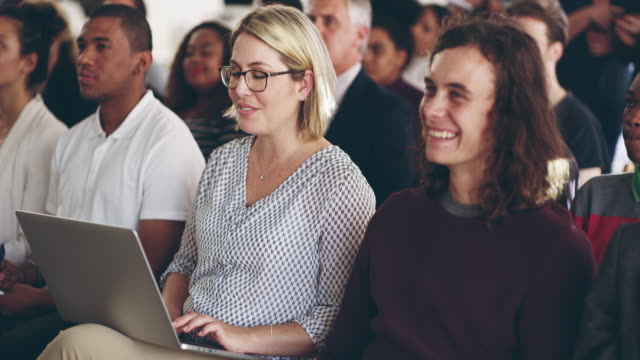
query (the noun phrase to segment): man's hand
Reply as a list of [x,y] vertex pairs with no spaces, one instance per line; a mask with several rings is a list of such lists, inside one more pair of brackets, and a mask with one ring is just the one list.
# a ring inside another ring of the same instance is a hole
[[11,290],[4,295],[0,296],[0,316],[26,315],[35,314],[54,309],[55,305],[53,299],[47,289],[42,289],[23,284],[16,284]]
[[15,265],[9,261],[3,260],[0,264],[0,290],[4,291],[8,291],[12,289],[16,283],[23,283],[25,279],[23,271]]
[[638,43],[638,39],[640,36],[640,14],[628,14],[619,18],[615,21],[615,25],[614,29],[617,36],[623,44],[630,47],[634,47]]
[[623,14],[624,10],[622,7],[610,4],[608,1],[594,1],[594,5],[591,6],[590,14],[590,18],[592,22],[598,27],[604,30],[609,29],[614,20],[614,18]]

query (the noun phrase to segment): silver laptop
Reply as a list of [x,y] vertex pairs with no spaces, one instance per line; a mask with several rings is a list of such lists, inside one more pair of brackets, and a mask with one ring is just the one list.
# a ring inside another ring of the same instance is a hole
[[235,353],[203,345],[181,343],[176,334],[138,237],[134,230],[17,210],[16,214],[62,318],[73,323],[95,323],[105,325],[134,339],[173,349],[180,349],[210,354],[222,359],[260,359],[259,357]]

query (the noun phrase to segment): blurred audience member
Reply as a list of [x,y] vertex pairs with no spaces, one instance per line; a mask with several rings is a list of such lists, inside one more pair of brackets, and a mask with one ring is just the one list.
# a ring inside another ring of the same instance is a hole
[[48,67],[49,75],[42,91],[43,100],[52,113],[69,127],[71,127],[96,111],[97,104],[81,97],[77,79],[76,69],[77,49],[75,41],[72,37],[66,19],[59,8],[56,15],[46,24],[48,33],[52,35],[54,39],[51,46]]
[[[0,263],[0,290],[9,291],[16,283],[29,282],[33,277],[35,269],[28,260],[30,256],[29,247],[15,217],[15,209],[27,210],[44,213],[51,159],[58,138],[65,132],[66,128],[47,108],[38,92],[39,87],[46,79],[49,54],[54,34],[49,31],[48,25],[59,17],[53,4],[26,4],[18,8],[0,7],[0,45],[3,50],[0,55],[0,166],[3,170],[0,179],[0,225],[0,246],[4,246],[5,260]],[[0,301],[0,313],[4,312]]]
[[568,24],[566,15],[557,0],[547,0],[545,6],[535,1],[527,0],[520,0],[507,9],[507,14],[515,19],[522,28],[526,32],[535,40],[541,53],[546,75],[547,92],[565,142],[575,157],[580,170],[579,177],[580,186],[593,177],[609,171],[610,161],[601,127],[599,122],[586,105],[569,93],[559,84],[556,74],[556,66],[563,53],[564,47],[567,41],[567,30]]
[[413,38],[409,27],[404,25],[391,16],[381,17],[374,18],[369,38],[368,47],[362,62],[364,70],[371,79],[383,87],[407,101],[416,114],[416,134],[420,134],[420,124],[418,110],[423,93],[419,90],[408,84],[403,80],[401,75],[413,53]]
[[[49,3],[36,4],[25,4],[20,7],[0,7],[0,168],[2,172],[0,180],[0,247],[4,247],[0,252],[6,253],[4,261],[0,262],[0,289],[8,294],[0,297],[0,353],[8,359],[32,359],[37,352],[32,352],[34,346],[42,347],[43,343],[26,336],[13,338],[9,335],[24,319],[19,316],[13,316],[22,305],[11,300],[14,293],[19,293],[26,283],[41,283],[41,279],[32,260],[29,247],[15,217],[15,210],[19,209],[40,212],[44,212],[48,188],[51,159],[58,138],[66,132],[66,127],[47,108],[38,92],[46,78],[49,54],[54,34],[49,31],[49,24],[55,22],[58,17],[55,7]],[[23,341],[14,348],[17,340]]]
[[224,111],[232,104],[226,89],[221,80],[219,68],[228,63],[231,55],[228,40],[230,30],[224,26],[215,22],[205,22],[196,26],[186,34],[179,46],[171,68],[165,100],[165,104],[180,116],[188,125],[206,160],[215,148],[229,141],[245,135],[237,127],[236,121],[223,116]]
[[415,167],[412,149],[416,135],[413,124],[414,112],[406,101],[387,92],[369,78],[362,68],[361,62],[367,49],[367,42],[371,25],[371,5],[369,0],[311,0],[309,16],[320,33],[328,49],[337,78],[336,85],[337,112],[332,120],[326,135],[327,140],[343,149],[359,167],[376,194],[377,205],[381,204],[391,193],[413,186],[415,182]]
[[425,86],[424,81],[429,65],[429,54],[435,44],[440,31],[441,26],[443,25],[450,13],[447,8],[437,5],[418,5],[414,7],[413,13],[419,14],[411,28],[414,40],[414,54],[403,73],[403,78],[410,84],[423,91]]
[[590,108],[601,123],[609,154],[612,158],[621,130],[621,121],[624,108],[624,95],[632,76],[630,63],[638,55],[640,47],[637,40],[640,35],[640,8],[638,0],[559,0],[568,14],[569,26],[569,43],[561,60],[558,65],[558,75],[561,84],[579,98]]
[[510,22],[497,18],[493,20],[470,20],[450,27],[441,35],[434,49],[422,107],[424,186],[395,193],[379,208],[370,222],[352,272],[335,326],[327,342],[327,351],[319,357],[324,360],[429,359],[476,359],[513,360],[568,359],[572,352],[583,300],[595,270],[587,237],[574,226],[568,211],[549,199],[554,186],[548,179],[547,163],[564,155],[564,146],[544,91],[544,68],[535,42]]
[[635,172],[597,177],[586,183],[577,194],[573,210],[576,222],[590,238],[597,263],[600,263],[610,240],[617,227],[622,224],[640,221],[640,167],[636,165],[640,163],[640,75],[635,78],[626,95],[623,119],[623,137],[629,159],[636,164]]

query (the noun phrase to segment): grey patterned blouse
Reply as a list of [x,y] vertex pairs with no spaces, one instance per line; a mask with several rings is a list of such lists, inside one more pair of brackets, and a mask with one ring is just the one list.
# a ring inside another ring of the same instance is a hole
[[306,330],[318,349],[322,348],[337,313],[351,268],[368,223],[375,210],[375,195],[358,168],[343,151],[336,146],[326,147],[310,157],[282,184],[273,192],[250,207],[246,207],[246,177],[249,151],[255,138],[251,136],[233,141],[215,150],[212,154],[200,182],[196,204],[187,222],[180,249],[165,273],[182,273],[190,278],[189,295],[182,309],[207,314],[235,326],[253,326],[297,322]]

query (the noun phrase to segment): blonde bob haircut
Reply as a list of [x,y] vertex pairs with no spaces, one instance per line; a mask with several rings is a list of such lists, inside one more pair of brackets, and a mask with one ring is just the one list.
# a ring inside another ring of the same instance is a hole
[[[271,5],[258,8],[244,17],[234,29],[230,38],[230,46],[233,47],[239,35],[245,33],[254,36],[265,43],[279,53],[284,64],[291,70],[309,70],[313,73],[314,83],[313,87],[306,99],[302,104],[298,118],[298,127],[300,131],[306,131],[312,140],[323,137],[336,108],[335,95],[335,82],[336,78],[330,57],[322,39],[316,28],[304,14],[293,7],[278,5]],[[233,105],[225,112],[225,116],[237,119],[237,113]],[[288,75],[296,80],[302,79],[304,73]]]

